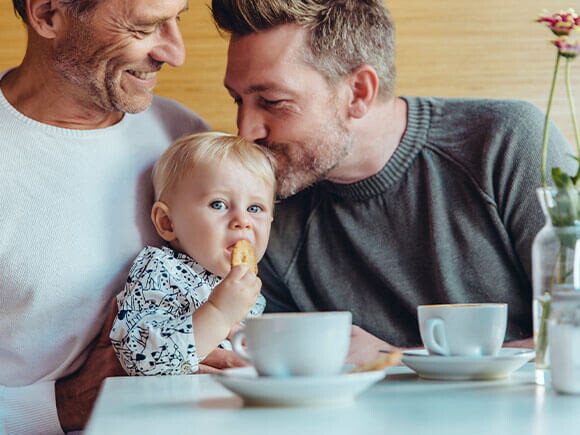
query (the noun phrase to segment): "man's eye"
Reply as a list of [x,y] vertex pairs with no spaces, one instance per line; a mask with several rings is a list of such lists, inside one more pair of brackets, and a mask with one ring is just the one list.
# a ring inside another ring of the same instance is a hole
[[216,210],[224,210],[226,207],[225,203],[222,201],[213,201],[210,205],[210,207]]
[[153,34],[154,32],[155,31],[143,30],[135,30],[134,33],[135,36],[139,38],[145,38]]
[[250,213],[260,213],[258,212],[262,211],[262,207],[261,207],[257,205],[253,205],[249,207],[248,207],[247,211]]
[[283,100],[274,100],[262,99],[264,105],[271,106],[276,106],[281,104],[285,101]]

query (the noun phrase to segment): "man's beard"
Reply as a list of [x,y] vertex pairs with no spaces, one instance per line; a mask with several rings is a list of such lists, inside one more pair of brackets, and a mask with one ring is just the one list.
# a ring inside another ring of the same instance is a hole
[[293,143],[256,141],[261,145],[269,149],[276,159],[277,165],[276,173],[277,181],[277,194],[279,198],[287,198],[316,183],[327,178],[328,174],[340,164],[349,154],[353,146],[353,138],[340,122],[334,122],[333,125],[327,125],[319,130],[319,134],[307,142],[302,141]]
[[[95,52],[93,45],[91,32],[76,39],[72,37],[56,48],[54,55],[54,63],[56,71],[67,81],[77,87],[82,92],[82,96],[87,105],[95,106],[104,111],[111,112],[136,113],[143,111],[151,104],[151,98],[138,98],[134,95],[125,94],[121,89],[120,76],[115,70],[106,71],[105,67],[108,47],[103,47]],[[160,64],[156,63],[147,66],[147,69],[160,69]]]

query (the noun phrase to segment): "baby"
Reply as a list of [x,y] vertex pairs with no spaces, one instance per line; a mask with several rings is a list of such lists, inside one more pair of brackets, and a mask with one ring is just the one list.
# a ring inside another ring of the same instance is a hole
[[109,337],[122,365],[130,375],[170,375],[194,373],[205,356],[219,345],[230,348],[227,338],[233,328],[248,316],[261,315],[266,302],[260,293],[261,281],[247,265],[230,266],[233,245],[240,240],[248,240],[254,248],[257,261],[261,259],[266,249],[273,215],[275,192],[274,160],[262,148],[239,137],[216,132],[205,132],[184,137],[172,145],[160,158],[153,168],[153,182],[155,197],[151,218],[158,233],[170,245],[160,248],[147,246],[139,254],[132,266],[124,290],[117,296],[118,312]]

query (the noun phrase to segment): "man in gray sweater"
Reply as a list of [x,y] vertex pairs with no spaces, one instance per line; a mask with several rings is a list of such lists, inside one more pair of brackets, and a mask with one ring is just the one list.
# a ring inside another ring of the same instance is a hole
[[[276,210],[269,248],[260,269],[269,311],[350,310],[354,318],[352,363],[373,357],[378,349],[421,345],[415,308],[421,304],[483,302],[505,302],[509,304],[508,340],[524,340],[531,347],[532,323],[531,245],[544,220],[534,192],[539,184],[543,113],[528,103],[516,101],[394,97],[394,25],[382,0],[212,0],[213,16],[220,29],[231,34],[225,84],[238,106],[239,134],[269,148],[277,158],[280,202]],[[576,168],[565,139],[553,127],[550,142],[549,166],[559,166],[569,171]]]

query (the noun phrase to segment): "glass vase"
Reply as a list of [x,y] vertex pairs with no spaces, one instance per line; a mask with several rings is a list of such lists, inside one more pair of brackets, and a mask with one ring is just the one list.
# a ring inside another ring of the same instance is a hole
[[580,394],[580,292],[574,291],[558,292],[552,295],[551,310],[548,322],[548,327],[550,362],[550,372],[552,384],[552,389],[556,392],[564,394]]
[[580,219],[578,218],[580,210],[580,193],[575,189],[539,188],[536,192],[547,222],[535,237],[532,248],[533,295],[533,319],[536,373],[536,384],[545,384],[545,373],[549,368],[548,321],[552,313],[552,301],[555,293],[567,293],[580,291]]

